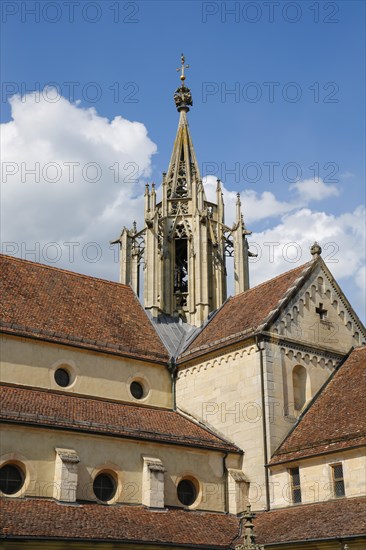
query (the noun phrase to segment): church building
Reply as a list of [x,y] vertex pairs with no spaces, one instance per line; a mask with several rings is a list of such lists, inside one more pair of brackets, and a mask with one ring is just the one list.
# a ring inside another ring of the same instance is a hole
[[[189,128],[187,115],[193,102],[190,89],[186,86],[185,61],[182,55],[181,82],[173,97],[180,117],[169,165],[162,177],[160,202],[154,184],[145,186],[144,227],[125,228],[113,243],[120,248],[120,283],[116,283],[8,256],[1,256],[1,448],[0,453],[1,547],[7,550],[121,549],[283,550],[357,550],[366,549],[366,330],[321,257],[321,245],[313,243],[307,263],[254,287],[250,288],[248,235],[238,194],[235,223],[227,226],[221,183],[217,181],[216,202],[207,201]],[[227,297],[227,257],[234,263],[234,296]]]

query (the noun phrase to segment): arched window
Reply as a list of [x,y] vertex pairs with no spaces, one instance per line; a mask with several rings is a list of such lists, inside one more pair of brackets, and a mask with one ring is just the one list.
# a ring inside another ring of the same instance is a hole
[[303,407],[306,401],[306,391],[307,373],[306,368],[300,365],[294,367],[292,374],[293,389],[294,403],[294,407],[296,411],[300,411]]

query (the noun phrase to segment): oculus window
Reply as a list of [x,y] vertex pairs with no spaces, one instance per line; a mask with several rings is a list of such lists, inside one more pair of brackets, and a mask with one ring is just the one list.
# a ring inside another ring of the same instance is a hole
[[114,479],[110,474],[104,472],[97,475],[94,480],[93,485],[93,490],[95,495],[99,500],[103,502],[107,502],[111,500],[114,496],[116,492],[116,483]]
[[195,485],[192,481],[187,479],[182,479],[179,483],[177,487],[177,495],[179,500],[183,505],[188,506],[192,505],[195,501],[197,497],[197,491]]
[[11,464],[5,464],[0,470],[0,489],[3,494],[8,495],[12,495],[18,492],[22,488],[24,481],[24,476],[22,471],[17,465]]

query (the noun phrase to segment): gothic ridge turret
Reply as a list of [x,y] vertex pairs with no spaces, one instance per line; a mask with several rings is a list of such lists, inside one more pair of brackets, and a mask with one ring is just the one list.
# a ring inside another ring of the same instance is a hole
[[181,320],[198,327],[205,321],[210,313],[220,307],[226,299],[226,256],[234,256],[235,293],[239,293],[249,288],[247,233],[241,211],[240,196],[237,202],[236,222],[231,229],[225,225],[223,196],[221,182],[217,180],[216,203],[207,201],[189,129],[187,114],[193,103],[191,93],[185,84],[185,69],[189,68],[182,54],[181,60],[180,77],[182,84],[175,92],[174,99],[179,115],[178,128],[168,169],[162,179],[162,200],[157,204],[155,186],[146,185],[145,196],[145,227],[139,232],[135,226],[130,230],[124,228],[119,239],[121,254],[121,264],[120,279],[122,283],[130,284],[137,294],[140,288],[140,268],[144,261],[144,306],[155,319],[164,314]]

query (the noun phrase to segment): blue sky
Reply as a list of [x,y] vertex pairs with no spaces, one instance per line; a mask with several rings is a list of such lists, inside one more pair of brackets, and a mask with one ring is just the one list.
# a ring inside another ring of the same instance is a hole
[[[360,1],[316,2],[222,2],[176,1],[122,2],[105,0],[100,2],[29,2],[2,1],[2,122],[9,132],[12,117],[9,99],[16,91],[26,95],[51,83],[72,106],[79,111],[94,107],[99,121],[120,116],[129,121],[143,123],[148,135],[135,142],[137,155],[144,151],[139,182],[129,187],[119,210],[117,197],[107,190],[104,196],[99,187],[113,185],[102,179],[91,206],[82,193],[62,195],[62,188],[44,193],[36,184],[26,202],[22,202],[24,181],[9,202],[10,216],[18,197],[17,224],[11,223],[6,233],[6,242],[17,242],[25,237],[23,223],[30,223],[29,240],[60,242],[64,239],[106,239],[116,237],[122,225],[131,223],[134,214],[138,217],[139,196],[146,179],[160,183],[161,172],[167,169],[177,124],[177,117],[172,96],[179,82],[177,71],[182,50],[190,67],[187,71],[187,83],[192,90],[194,105],[189,115],[190,127],[202,175],[212,173],[223,180],[230,206],[230,192],[241,192],[246,216],[255,237],[282,243],[287,231],[290,241],[298,238],[294,232],[298,211],[307,210],[301,220],[308,233],[302,236],[301,247],[315,235],[321,244],[336,243],[335,262],[331,267],[362,318],[362,281],[364,277],[364,239],[361,228],[364,212],[359,210],[365,202],[364,53],[365,40],[364,19],[365,3]],[[28,110],[13,104],[13,116],[19,117],[18,128],[33,142],[52,143],[50,161],[68,157],[54,154],[58,143],[65,152],[65,140],[86,151],[77,131],[77,137],[60,129],[67,125],[60,112],[62,100],[51,102],[52,92],[40,99],[47,104],[41,114],[28,100]],[[72,265],[62,256],[60,266],[114,279],[118,278],[118,268],[109,258],[97,263],[79,262]],[[253,266],[255,283],[289,268],[279,256],[278,266],[268,265],[267,248],[262,264]],[[22,158],[12,144],[6,159],[21,163]],[[77,219],[95,229],[93,236],[74,224]],[[35,219],[22,212],[32,200],[37,204],[30,209]],[[58,216],[45,216],[59,202]],[[105,224],[107,205],[113,213]],[[100,162],[96,149],[90,161]],[[107,139],[109,148],[113,149],[113,137]],[[315,178],[321,194],[310,182]],[[157,145],[155,154],[147,139]],[[33,156],[26,159],[29,163],[38,160]],[[38,122],[43,115],[49,124]],[[75,227],[68,233],[71,218]],[[300,261],[308,261],[305,251]],[[262,208],[262,215],[253,213]]]

